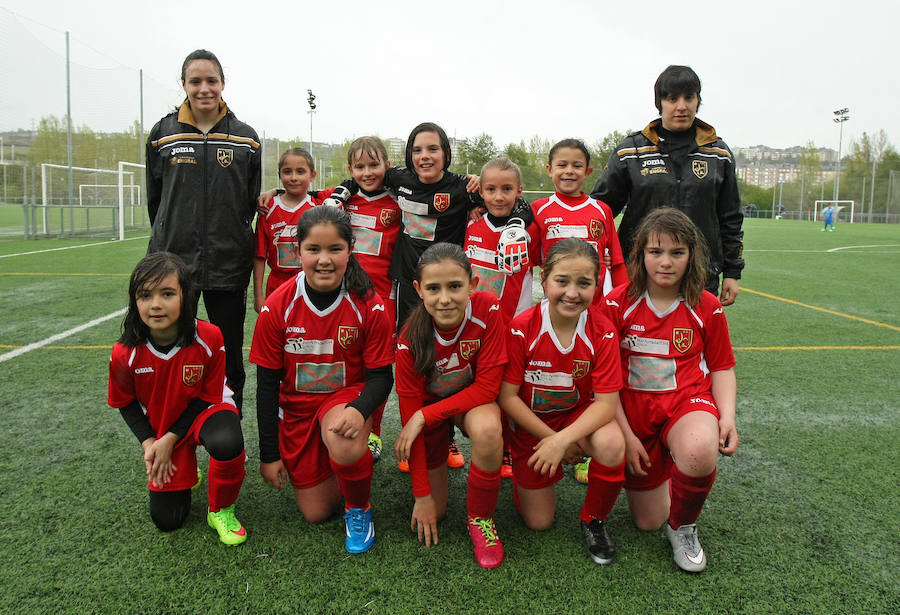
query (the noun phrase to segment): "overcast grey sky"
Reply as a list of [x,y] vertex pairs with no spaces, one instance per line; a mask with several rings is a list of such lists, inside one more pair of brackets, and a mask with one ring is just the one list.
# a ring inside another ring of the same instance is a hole
[[334,142],[365,134],[404,138],[419,121],[435,121],[460,139],[486,132],[500,145],[538,135],[554,140],[574,135],[592,143],[613,130],[639,129],[656,115],[651,88],[659,72],[669,64],[689,64],[699,73],[703,85],[700,115],[733,147],[761,144],[783,147],[813,142],[836,149],[839,131],[831,111],[849,106],[852,118],[844,126],[844,147],[863,132],[884,129],[895,146],[900,138],[900,80],[896,66],[900,11],[896,2],[799,2],[760,0],[751,2],[618,2],[571,0],[465,0],[443,3],[403,0],[384,2],[337,0],[277,2],[206,2],[81,0],[0,0],[0,51],[0,130],[30,127],[45,115],[65,115],[64,30],[71,32],[73,121],[100,130],[121,130],[138,116],[138,67],[145,73],[144,129],[184,98],[178,83],[182,58],[199,46],[214,51],[225,66],[225,99],[238,116],[268,136],[309,138],[306,89],[316,92],[318,108],[313,120],[314,140]]

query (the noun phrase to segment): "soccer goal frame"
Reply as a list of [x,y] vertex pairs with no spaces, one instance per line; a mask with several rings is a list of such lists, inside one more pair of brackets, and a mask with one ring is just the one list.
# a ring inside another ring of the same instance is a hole
[[[45,163],[41,163],[41,199],[43,234],[47,234],[48,220],[49,194],[48,190],[49,170],[54,169],[80,171],[117,176],[118,200],[119,240],[124,239],[124,226],[125,188],[137,185],[134,181],[135,171],[124,170],[126,166],[144,169],[144,165],[127,162],[118,162],[118,169],[107,169],[91,168]],[[128,178],[128,183],[124,182],[126,174]],[[132,224],[134,215],[132,206]],[[69,203],[70,208],[75,204]]]
[[814,221],[818,221],[820,218],[820,211],[830,204],[835,206],[835,219],[837,219],[837,215],[844,209],[849,206],[850,211],[849,222],[853,224],[855,216],[855,200],[815,200]]

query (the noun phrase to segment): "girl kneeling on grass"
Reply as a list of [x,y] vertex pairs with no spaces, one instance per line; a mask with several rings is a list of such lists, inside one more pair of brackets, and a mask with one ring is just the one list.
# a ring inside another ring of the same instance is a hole
[[183,526],[190,509],[191,490],[198,482],[196,447],[203,444],[210,456],[208,474],[208,525],[217,530],[221,542],[227,545],[243,544],[247,537],[245,529],[234,515],[234,507],[244,476],[244,445],[239,416],[225,378],[225,355],[222,334],[215,325],[195,318],[194,288],[186,265],[177,255],[159,251],[143,258],[134,269],[129,282],[129,306],[123,322],[123,332],[110,357],[108,404],[118,409],[141,444],[150,493],[150,516],[161,531],[171,531]]
[[732,455],[737,450],[735,362],[724,311],[717,297],[703,288],[707,280],[706,243],[696,226],[681,210],[662,208],[650,212],[638,227],[628,265],[631,283],[618,287],[606,297],[605,311],[622,338],[621,362],[625,383],[616,417],[626,437],[626,491],[632,516],[639,529],[656,530],[664,523],[677,565],[684,570],[698,573],[706,568],[706,557],[697,537],[696,521],[715,480],[718,454]]
[[332,207],[316,207],[304,213],[296,230],[302,271],[267,297],[256,324],[249,360],[257,365],[257,413],[259,428],[261,473],[267,485],[280,490],[288,477],[294,488],[297,505],[309,523],[325,521],[343,502],[345,515],[345,547],[350,554],[370,550],[375,536],[370,501],[373,458],[367,443],[373,411],[385,402],[393,384],[391,368],[394,358],[393,326],[386,315],[384,301],[373,291],[372,282],[351,253],[354,240],[349,214]]
[[527,526],[536,530],[547,530],[554,521],[556,504],[555,485],[563,476],[562,463],[577,463],[585,455],[592,456],[587,473],[590,479],[580,519],[590,558],[597,564],[605,565],[612,562],[617,549],[607,534],[606,519],[614,505],[624,479],[624,445],[622,432],[614,419],[621,380],[619,369],[618,337],[609,321],[592,304],[601,268],[598,254],[590,244],[578,238],[566,238],[554,244],[547,253],[541,275],[545,299],[511,321],[507,339],[509,358],[500,392],[500,405],[512,421],[509,426],[516,504]]
[[458,244],[438,243],[424,251],[418,262],[413,285],[422,301],[412,312],[397,341],[397,390],[403,427],[395,442],[396,459],[409,461],[415,502],[410,525],[427,547],[438,542],[437,522],[446,514],[448,496],[447,441],[451,421],[472,440],[472,455],[468,478],[467,510],[469,531],[477,563],[484,568],[494,568],[502,563],[504,552],[492,518],[501,484],[502,434],[499,408],[495,402],[506,357],[503,328],[497,296],[483,291],[474,291],[477,282],[468,259]]

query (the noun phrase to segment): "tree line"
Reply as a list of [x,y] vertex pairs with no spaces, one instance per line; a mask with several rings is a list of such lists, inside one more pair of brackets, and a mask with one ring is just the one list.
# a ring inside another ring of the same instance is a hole
[[[851,142],[841,164],[840,198],[856,200],[858,212],[884,213],[887,207],[896,213],[900,208],[900,156],[883,131],[871,135],[864,132],[860,138]],[[547,157],[553,141],[540,136],[503,145],[499,144],[487,132],[455,142],[451,171],[477,174],[485,162],[502,154],[521,166],[524,190],[549,192],[554,188],[546,171]],[[831,199],[833,194],[833,178],[826,179],[815,143],[809,141],[802,150],[797,180],[770,188],[739,182],[743,204],[754,203],[763,211],[768,211],[774,204],[783,203],[789,212],[807,212],[817,199]],[[114,169],[119,161],[139,162],[147,133],[142,135],[137,121],[123,131],[116,133],[96,133],[87,126],[75,127],[72,132],[73,166]],[[67,164],[67,138],[64,118],[49,116],[42,119],[25,155],[16,156],[27,167],[39,169],[41,163]],[[339,145],[319,148],[314,153],[319,163],[317,187],[330,187],[349,177],[346,163],[350,139]],[[594,170],[584,183],[588,192],[599,177],[616,145],[630,132],[614,130],[598,141],[586,143]],[[264,162],[267,187],[276,186],[278,153],[290,146],[307,147],[308,143],[299,137],[285,141],[267,140]],[[21,203],[26,193],[33,194],[35,189],[21,173],[7,173],[2,193],[7,203]],[[391,162],[396,165],[403,165],[402,158]]]

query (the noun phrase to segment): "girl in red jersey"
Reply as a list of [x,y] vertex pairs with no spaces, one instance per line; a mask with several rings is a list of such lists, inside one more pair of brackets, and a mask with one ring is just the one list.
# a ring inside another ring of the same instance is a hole
[[370,498],[373,458],[367,444],[372,412],[385,402],[392,386],[393,328],[386,314],[384,302],[373,290],[372,283],[351,252],[354,240],[349,215],[335,207],[316,207],[303,214],[297,230],[298,250],[303,270],[268,297],[256,323],[249,360],[257,365],[257,413],[259,428],[261,473],[268,486],[281,489],[286,478],[293,484],[297,504],[307,521],[315,523],[327,519],[343,502],[346,526],[345,547],[351,554],[367,551],[375,541]]
[[141,444],[150,493],[150,517],[161,531],[171,531],[182,527],[190,510],[191,490],[198,482],[196,447],[203,444],[210,456],[208,474],[208,525],[215,529],[224,545],[238,545],[247,539],[246,531],[234,514],[234,507],[244,476],[244,445],[239,416],[225,378],[225,354],[222,335],[216,326],[195,318],[194,288],[187,266],[178,256],[168,252],[156,252],[145,257],[135,267],[129,282],[129,306],[123,322],[123,331],[110,356],[108,404],[117,408]]
[[625,382],[616,418],[626,437],[626,490],[632,517],[640,530],[657,530],[664,522],[677,566],[689,572],[704,571],[707,559],[697,537],[696,521],[715,480],[718,454],[732,455],[737,450],[735,361],[723,309],[717,297],[704,289],[707,279],[706,243],[695,224],[682,212],[672,208],[660,208],[649,213],[638,227],[629,259],[630,284],[616,288],[606,299],[605,311],[622,338],[621,364]]
[[611,210],[607,205],[588,196],[582,191],[582,184],[593,170],[590,166],[590,154],[582,140],[569,138],[554,144],[550,151],[546,168],[556,188],[554,195],[536,201],[531,205],[540,233],[541,249],[544,259],[555,242],[567,237],[581,237],[596,249],[601,258],[601,272],[598,285],[604,295],[614,287],[627,281],[626,269]]
[[622,433],[615,420],[621,377],[619,370],[618,337],[607,319],[592,305],[600,266],[599,256],[593,247],[581,239],[568,238],[555,243],[548,253],[541,274],[545,297],[540,303],[512,320],[507,338],[509,359],[500,392],[500,404],[510,419],[508,441],[512,449],[516,503],[527,526],[536,530],[547,530],[554,522],[556,503],[554,484],[562,478],[562,464],[579,462],[584,455],[590,455],[588,491],[580,514],[581,526],[591,560],[602,565],[610,564],[617,550],[607,533],[606,519],[613,506],[624,479],[624,443]]
[[[582,140],[569,138],[558,142],[551,147],[546,168],[556,188],[554,195],[535,201],[532,205],[541,245],[541,251],[544,257],[555,242],[567,237],[581,237],[596,249],[601,258],[601,272],[597,282],[599,292],[595,294],[594,303],[599,305],[603,296],[615,287],[628,281],[626,268],[614,222],[614,218],[608,205],[585,194],[582,189],[583,182],[594,171],[590,165],[590,153]],[[590,459],[575,465],[573,476],[578,482],[587,483]]]
[[[278,167],[279,177],[284,187],[284,193],[274,195],[265,212],[260,214],[257,221],[253,277],[253,285],[255,309],[258,314],[265,300],[276,288],[296,274],[301,265],[295,249],[297,224],[304,211],[322,202],[308,193],[309,186],[316,176],[314,160],[304,148],[289,148],[280,156]],[[263,294],[263,281],[267,262],[270,269]]]
[[413,285],[422,301],[413,311],[399,336],[397,348],[397,390],[403,427],[395,443],[395,457],[409,462],[415,501],[410,525],[427,547],[438,542],[437,522],[445,515],[448,501],[447,440],[451,421],[472,440],[472,456],[468,479],[467,511],[469,531],[478,565],[492,569],[502,562],[504,551],[492,518],[501,483],[502,433],[499,408],[495,402],[506,357],[498,300],[493,294],[474,290],[477,280],[468,259],[458,244],[438,243],[426,250],[420,257]]

